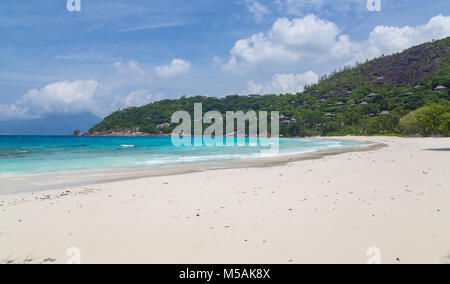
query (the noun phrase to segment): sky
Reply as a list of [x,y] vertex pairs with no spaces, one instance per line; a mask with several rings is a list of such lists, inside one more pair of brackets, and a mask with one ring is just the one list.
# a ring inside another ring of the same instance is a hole
[[346,66],[385,54],[391,54],[421,43],[450,36],[450,5],[448,0],[421,1],[417,0],[369,0],[381,4],[381,11],[376,11],[376,5],[368,5],[368,0],[96,0],[69,0],[80,3],[81,11],[69,11],[66,0],[1,0],[0,5],[0,121],[19,119],[36,119],[57,114],[76,114],[89,112],[99,117],[103,117],[118,109],[143,105],[156,100],[178,98],[182,96],[204,95],[221,97],[232,94],[298,93],[302,91],[305,85],[315,83],[322,76]]

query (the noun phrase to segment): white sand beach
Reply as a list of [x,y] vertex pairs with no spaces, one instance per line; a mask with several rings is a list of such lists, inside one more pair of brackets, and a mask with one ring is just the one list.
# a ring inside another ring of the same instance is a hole
[[369,258],[366,253],[372,246],[380,249],[382,263],[450,263],[450,138],[340,137],[338,138],[383,143],[389,147],[362,152],[352,152],[270,166],[214,170],[165,176],[143,177],[74,188],[5,195],[0,196],[0,263],[67,263],[67,248],[76,247],[81,251],[81,263],[257,263],[366,263]]

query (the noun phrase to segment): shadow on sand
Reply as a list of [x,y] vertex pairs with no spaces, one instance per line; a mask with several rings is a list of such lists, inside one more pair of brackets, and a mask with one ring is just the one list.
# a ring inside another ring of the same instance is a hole
[[440,151],[444,152],[449,151],[450,153],[450,148],[439,148],[435,149],[424,149],[427,151]]

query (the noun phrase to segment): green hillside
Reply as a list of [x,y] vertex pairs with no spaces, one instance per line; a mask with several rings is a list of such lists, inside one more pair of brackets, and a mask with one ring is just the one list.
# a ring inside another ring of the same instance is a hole
[[[450,37],[417,46],[390,56],[385,56],[360,64],[353,68],[347,68],[320,79],[319,83],[307,87],[303,93],[293,94],[269,95],[248,97],[235,95],[223,98],[205,97],[192,97],[173,100],[164,100],[139,107],[128,108],[111,114],[89,131],[89,135],[126,135],[139,133],[146,134],[169,134],[176,125],[168,125],[172,114],[179,110],[186,110],[193,116],[193,103],[203,103],[203,112],[215,110],[223,113],[227,111],[250,110],[279,111],[283,117],[280,124],[280,134],[286,137],[300,136],[404,134],[437,135],[450,136],[450,97],[449,93],[450,83]],[[440,86],[446,87],[435,90]]]

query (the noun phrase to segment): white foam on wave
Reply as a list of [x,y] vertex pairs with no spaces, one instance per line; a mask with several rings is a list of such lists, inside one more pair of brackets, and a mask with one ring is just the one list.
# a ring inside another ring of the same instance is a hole
[[155,160],[153,161],[146,161],[145,164],[150,166],[154,166],[161,165],[170,164],[170,162],[166,161]]
[[225,155],[211,155],[197,156],[193,156],[179,157],[178,160],[183,162],[200,161],[217,160],[221,160],[241,158],[249,157],[250,155],[246,154],[248,155],[242,154],[244,155],[228,154],[230,155],[223,154]]
[[[280,147],[279,151],[274,152],[270,151],[270,147],[258,149],[262,151],[242,153],[240,154],[235,153],[223,154],[204,154],[192,155],[167,157],[163,158],[161,157],[154,160],[148,160],[144,163],[148,165],[158,166],[183,164],[198,163],[212,161],[224,161],[244,159],[263,158],[270,158],[294,155],[305,154],[323,150],[343,148],[351,145],[346,145],[345,141],[307,139],[302,142],[309,142],[296,145],[288,145],[288,148]],[[311,142],[311,146],[307,144]]]
[[133,145],[120,145],[121,147],[126,148],[133,148],[137,146]]

